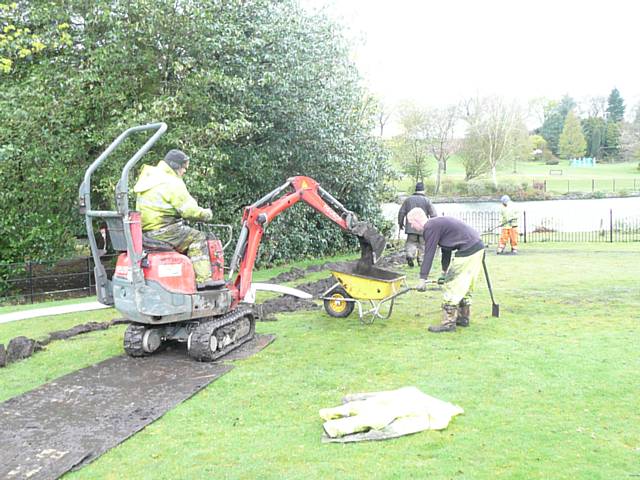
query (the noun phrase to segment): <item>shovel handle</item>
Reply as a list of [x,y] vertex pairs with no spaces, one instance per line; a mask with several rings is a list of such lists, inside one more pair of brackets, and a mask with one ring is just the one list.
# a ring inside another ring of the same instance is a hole
[[499,305],[495,301],[489,276],[488,271],[485,260],[486,254],[483,254],[482,264],[485,275],[486,280],[492,303],[492,316],[499,317]]

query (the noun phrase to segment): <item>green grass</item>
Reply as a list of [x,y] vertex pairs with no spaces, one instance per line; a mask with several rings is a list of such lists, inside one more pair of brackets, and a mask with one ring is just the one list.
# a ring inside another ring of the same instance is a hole
[[[569,160],[560,160],[559,165],[549,165],[539,162],[517,162],[516,167],[517,173],[513,174],[513,164],[503,166],[498,172],[498,183],[508,182],[518,184],[525,182],[531,187],[533,181],[540,182],[547,181],[547,190],[556,193],[567,193],[567,180],[571,192],[591,192],[593,187],[594,191],[612,192],[614,187],[612,180],[615,179],[615,191],[637,191],[640,187],[640,173],[637,162],[616,163],[614,164],[600,163],[593,167],[571,167]],[[443,180],[464,181],[465,171],[460,157],[454,156],[447,162],[447,174],[443,176]],[[391,184],[399,192],[412,193],[416,183],[411,177],[404,176]],[[435,161],[431,161],[430,166],[433,172],[430,178],[435,179],[436,170]],[[473,180],[480,181],[491,181],[490,175],[485,175]],[[550,174],[551,170],[562,170],[562,175]],[[400,172],[400,167],[395,165],[396,170]],[[592,179],[596,181],[592,186]]]
[[[338,478],[529,479],[625,479],[640,475],[640,413],[637,388],[640,383],[640,324],[639,320],[640,244],[549,244],[523,245],[521,256],[487,256],[496,297],[501,306],[501,319],[492,318],[490,302],[482,281],[475,296],[471,327],[452,334],[428,334],[426,325],[438,322],[440,298],[437,291],[401,296],[391,319],[363,327],[354,315],[345,320],[332,319],[322,310],[283,315],[275,322],[258,324],[258,332],[276,332],[277,340],[261,353],[237,364],[235,369],[87,467],[64,477],[78,479]],[[425,432],[389,441],[343,445],[320,443],[321,427],[318,409],[338,405],[343,394],[396,388],[413,384],[427,393],[462,406],[466,411],[441,432]],[[68,372],[121,353],[122,326],[51,344],[45,352],[0,370],[0,400],[4,400]],[[409,272],[410,284],[417,280],[416,269]],[[0,325],[2,335],[9,325]]]

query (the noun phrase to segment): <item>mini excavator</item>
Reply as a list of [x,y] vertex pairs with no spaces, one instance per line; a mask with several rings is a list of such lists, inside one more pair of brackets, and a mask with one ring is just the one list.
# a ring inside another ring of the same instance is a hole
[[[97,298],[101,303],[113,306],[130,321],[124,336],[124,349],[128,355],[135,357],[147,356],[158,350],[166,341],[186,342],[188,355],[197,361],[214,361],[254,337],[256,314],[253,304],[257,284],[252,285],[252,274],[264,229],[275,217],[301,200],[334,222],[342,229],[358,237],[362,251],[360,262],[371,265],[377,262],[385,246],[385,238],[370,224],[358,221],[356,216],[309,177],[296,176],[244,209],[240,234],[225,278],[223,243],[214,237],[207,240],[212,269],[213,288],[197,290],[193,265],[188,257],[175,251],[170,244],[147,238],[142,232],[139,212],[130,210],[128,181],[131,170],[167,129],[165,122],[132,127],[122,133],[86,170],[79,192],[79,208],[84,216],[93,259]],[[128,137],[139,132],[154,132],[143,146],[126,162],[115,190],[115,210],[93,210],[91,204],[91,176],[112,152]],[[94,219],[106,222],[113,248],[119,253],[113,276],[109,279],[100,257],[93,226]],[[273,285],[286,293],[303,296],[305,292]]]

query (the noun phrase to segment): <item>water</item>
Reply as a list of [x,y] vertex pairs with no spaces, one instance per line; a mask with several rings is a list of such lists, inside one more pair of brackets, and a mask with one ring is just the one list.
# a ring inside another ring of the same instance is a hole
[[[640,219],[640,197],[568,200],[526,201],[516,203],[521,212],[526,212],[527,227],[531,231],[538,225],[553,223],[556,219],[562,231],[576,232],[597,230],[609,225],[610,212],[613,216],[614,222],[618,219]],[[499,212],[501,207],[500,202],[496,202],[433,203],[439,215],[446,215],[457,216],[469,212]],[[401,205],[394,203],[384,203],[382,207],[384,217],[397,223],[397,214]],[[395,233],[397,237],[397,224]]]

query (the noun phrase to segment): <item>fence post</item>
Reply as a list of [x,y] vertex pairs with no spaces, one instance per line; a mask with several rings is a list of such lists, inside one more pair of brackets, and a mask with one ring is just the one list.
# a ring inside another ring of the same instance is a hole
[[527,243],[527,226],[526,215],[526,211],[523,211],[523,220],[524,226],[523,224],[524,229],[523,234],[524,232],[524,243]]
[[613,222],[612,209],[610,209],[610,243],[613,243]]
[[88,295],[91,295],[91,276],[92,278],[91,271],[91,257],[87,257],[87,269],[88,291]]
[[545,178],[543,186],[545,194],[547,191],[547,182]]
[[29,280],[30,294],[30,298],[32,305],[34,302],[34,296],[33,275],[33,269],[32,262],[28,260],[28,268]]
[[612,179],[613,191],[614,193],[615,191],[615,179]]
[[594,193],[595,189],[595,179],[592,179],[592,193]]

